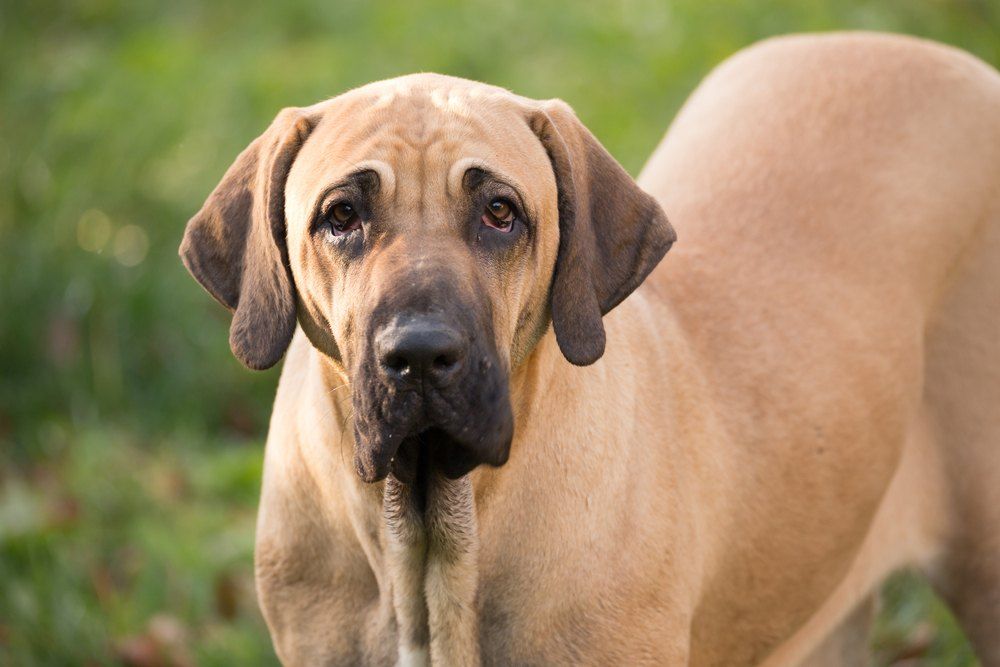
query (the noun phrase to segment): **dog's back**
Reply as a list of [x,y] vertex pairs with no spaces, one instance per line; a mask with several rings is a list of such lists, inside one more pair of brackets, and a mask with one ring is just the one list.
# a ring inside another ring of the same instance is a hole
[[[741,493],[759,502],[733,520],[744,553],[721,556],[731,570],[753,572],[745,547],[774,564],[822,554],[831,542],[862,544],[850,573],[835,573],[838,589],[802,632],[824,635],[886,571],[911,562],[936,571],[939,588],[953,603],[985,665],[1000,662],[1000,638],[994,633],[1000,609],[1000,411],[1000,228],[1000,76],[988,66],[957,50],[910,38],[860,34],[771,39],[728,60],[692,96],[639,180],[661,202],[677,229],[679,241],[671,257],[650,277],[649,294],[662,294],[681,318],[726,411],[730,431],[740,434],[746,470],[786,465],[791,482],[778,493]],[[800,539],[790,544],[772,544],[754,516],[780,517]],[[727,614],[709,615],[701,621],[704,636],[722,637],[737,608],[729,601]],[[796,612],[786,608],[759,624],[760,635],[777,634]],[[787,489],[796,489],[822,512],[799,512]],[[774,657],[798,658],[794,640]],[[829,587],[818,577],[795,586]],[[738,655],[738,647],[719,647],[719,655]],[[895,478],[884,496],[879,489],[893,473]]]

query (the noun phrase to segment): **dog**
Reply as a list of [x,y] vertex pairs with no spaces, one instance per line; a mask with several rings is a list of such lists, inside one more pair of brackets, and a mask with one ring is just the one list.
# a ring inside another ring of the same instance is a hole
[[287,109],[237,159],[186,229],[180,252],[188,271],[233,314],[229,343],[248,367],[261,370],[285,359],[267,441],[255,554],[258,598],[281,661],[290,665],[544,664],[783,665],[864,664],[872,596],[885,576],[905,566],[924,570],[956,612],[983,664],[1000,666],[1000,224],[1000,75],[966,53],[911,37],[851,33],[781,37],[747,48],[717,68],[687,102],[635,182],[561,100],[535,101],[489,85],[424,73],[370,84],[311,107]]

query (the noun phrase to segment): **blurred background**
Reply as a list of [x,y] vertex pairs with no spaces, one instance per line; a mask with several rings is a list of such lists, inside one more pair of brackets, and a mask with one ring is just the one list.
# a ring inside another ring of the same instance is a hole
[[[688,93],[722,59],[760,38],[785,32],[859,28],[906,32],[961,46],[996,66],[1000,61],[1000,4],[998,0],[896,1],[794,0],[760,3],[688,0],[555,4],[540,1],[389,2],[286,0],[261,10],[237,1],[215,3],[95,0],[70,3],[0,0],[0,665],[251,665],[276,663],[252,593],[252,544],[265,430],[278,374],[247,372],[230,354],[227,343],[228,315],[185,273],[175,253],[184,227],[237,153],[285,106],[309,104],[371,80],[430,70],[491,82],[531,97],[563,97],[630,172],[636,174]],[[873,641],[876,664],[970,665],[975,663],[951,617],[922,581],[904,573],[887,584]]]

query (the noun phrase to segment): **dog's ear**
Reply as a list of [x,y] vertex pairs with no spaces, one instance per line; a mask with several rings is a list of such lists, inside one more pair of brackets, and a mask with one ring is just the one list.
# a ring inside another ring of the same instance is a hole
[[230,344],[234,355],[250,368],[261,370],[271,367],[282,357],[293,335],[296,321],[296,294],[288,260],[284,206],[285,182],[294,159],[313,127],[315,121],[298,109],[285,109],[275,119],[265,133],[252,142],[236,159],[198,213],[188,222],[179,253],[187,269],[207,291],[234,313],[230,330]]
[[605,332],[601,318],[628,296],[654,268],[676,240],[675,233],[658,203],[638,186],[628,174],[579,120],[569,106],[559,99],[544,103],[531,114],[530,125],[544,146],[552,163],[557,185],[560,241],[551,290],[552,322],[560,349],[570,362],[577,365],[590,365],[602,356],[605,348]]

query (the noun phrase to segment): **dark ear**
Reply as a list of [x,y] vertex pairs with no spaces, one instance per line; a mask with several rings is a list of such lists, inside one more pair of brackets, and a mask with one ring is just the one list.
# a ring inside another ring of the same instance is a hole
[[565,357],[574,365],[589,365],[601,357],[606,346],[602,317],[622,301],[644,280],[676,240],[676,235],[657,202],[642,190],[562,101],[554,100],[543,104],[531,117],[532,128],[545,147],[552,163],[557,183],[560,239],[551,293],[552,321],[558,343]]
[[241,153],[199,211],[188,223],[179,253],[187,269],[209,293],[234,313],[230,331],[230,344],[234,355],[250,368],[261,370],[273,366],[283,355],[293,335],[296,321],[295,291],[288,260],[284,206],[285,181],[294,159],[313,126],[313,121],[297,109],[284,109],[268,129]]

